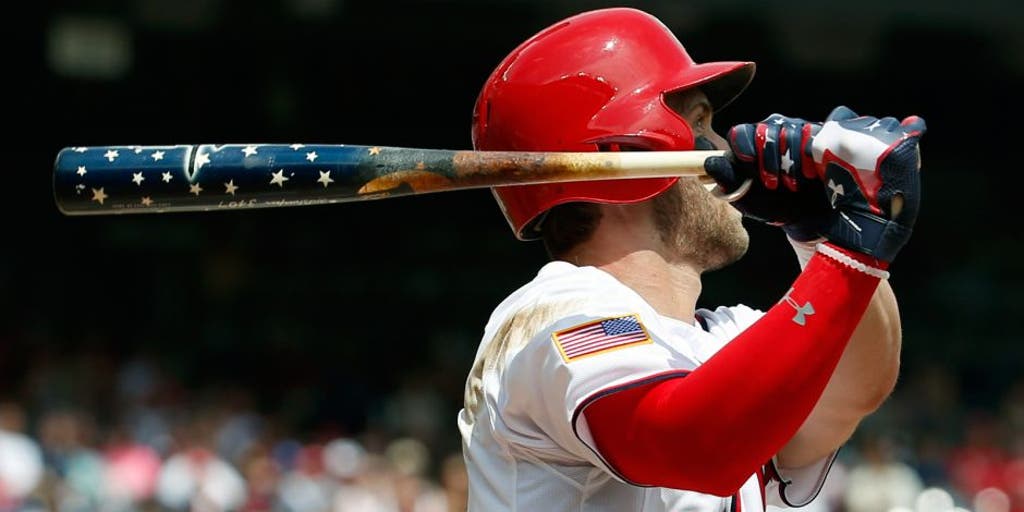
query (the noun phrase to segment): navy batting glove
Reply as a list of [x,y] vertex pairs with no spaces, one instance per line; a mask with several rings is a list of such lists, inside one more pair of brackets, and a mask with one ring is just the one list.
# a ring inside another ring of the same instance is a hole
[[918,214],[920,203],[920,159],[919,140],[926,130],[925,120],[917,116],[911,116],[899,121],[892,117],[878,118],[858,115],[848,108],[841,106],[833,110],[811,142],[810,154],[826,191],[826,196],[832,211],[823,219],[818,233],[838,245],[890,263],[909,239]]
[[920,199],[920,169],[919,140],[926,129],[924,120],[917,116],[906,117],[902,122],[891,117],[879,118],[858,115],[844,105],[834,109],[823,125],[774,114],[760,123],[737,125],[730,130],[728,138],[732,156],[707,159],[705,169],[726,193],[737,191],[747,179],[753,182],[748,191],[732,203],[748,217],[782,227],[790,238],[803,241],[825,238],[838,245],[886,261],[892,261],[909,238],[919,209]]
[[810,144],[814,134],[821,128],[820,124],[775,114],[758,123],[735,125],[727,135],[732,157],[709,158],[704,164],[708,173],[726,193],[734,193],[748,180],[752,182],[748,190],[731,203],[746,216],[765,223],[782,226],[799,234],[795,237],[802,240],[817,238],[823,220],[831,209],[826,199],[824,186],[818,175],[815,163],[811,158]]

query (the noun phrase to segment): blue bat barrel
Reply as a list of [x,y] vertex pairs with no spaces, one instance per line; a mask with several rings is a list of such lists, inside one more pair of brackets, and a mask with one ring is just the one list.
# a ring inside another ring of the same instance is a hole
[[59,210],[68,215],[76,215],[190,211],[311,205],[370,199],[416,193],[400,181],[380,182],[381,178],[393,175],[444,182],[454,178],[452,162],[455,151],[339,145],[227,144],[223,145],[126,146],[81,147],[65,148],[57,156],[54,173],[54,194]]

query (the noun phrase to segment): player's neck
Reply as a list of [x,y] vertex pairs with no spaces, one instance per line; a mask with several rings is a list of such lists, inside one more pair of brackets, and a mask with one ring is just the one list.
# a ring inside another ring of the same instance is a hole
[[650,226],[625,223],[619,226],[605,219],[590,239],[574,249],[565,259],[579,266],[593,266],[608,273],[636,292],[660,314],[692,324],[697,300],[701,291],[701,269],[684,261],[667,258],[668,252],[659,234]]
[[689,265],[669,263],[659,253],[652,251],[644,250],[630,253],[618,259],[596,267],[616,277],[621,282],[635,291],[661,315],[673,318],[690,324],[694,324],[696,303],[701,291],[700,272]]

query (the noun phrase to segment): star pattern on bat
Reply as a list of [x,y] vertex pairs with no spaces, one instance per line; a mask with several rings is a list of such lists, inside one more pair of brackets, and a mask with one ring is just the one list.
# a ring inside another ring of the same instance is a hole
[[[277,194],[282,197],[301,189],[311,203],[337,201],[333,193],[349,193],[349,187],[359,187],[364,176],[352,171],[378,155],[390,158],[393,154],[383,155],[383,150],[395,151],[390,147],[264,144],[204,145],[84,147],[82,154],[70,147],[63,153],[58,164],[54,190],[58,201],[67,212],[74,212],[76,204],[89,211],[130,212],[132,208],[143,208],[142,197],[148,197],[153,208],[163,210],[228,207],[218,202],[229,198]],[[413,160],[402,165],[404,172],[422,172],[432,168],[422,160]],[[240,197],[241,183],[245,183],[245,192]],[[177,185],[180,172],[182,185]],[[288,193],[282,191],[287,185]]]
[[141,204],[144,206],[150,206],[152,203],[152,199],[148,196],[143,196],[141,199]]
[[72,149],[75,152],[79,153],[83,153],[87,151],[87,148],[85,147],[76,147]]
[[330,170],[326,171],[319,171],[320,176],[317,182],[322,183],[324,188],[327,188],[330,182],[331,183],[335,181],[330,178]]
[[284,169],[280,169],[280,170],[276,172],[272,172],[272,177],[269,184],[277,184],[280,188],[284,188],[283,187],[284,182],[289,180],[290,178],[284,176]]

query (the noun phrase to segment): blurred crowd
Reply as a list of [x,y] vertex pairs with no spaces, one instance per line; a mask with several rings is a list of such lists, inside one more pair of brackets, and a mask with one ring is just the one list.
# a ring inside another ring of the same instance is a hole
[[[432,390],[403,387],[382,398],[385,421],[365,422],[359,431],[348,431],[335,425],[298,427],[257,406],[258,400],[242,388],[186,389],[175,384],[170,372],[151,360],[83,361],[70,357],[26,371],[24,380],[0,402],[0,511],[127,512],[139,511],[450,512],[465,510],[467,482],[452,411],[459,404],[440,404]],[[1024,379],[1009,387],[993,408],[973,409],[963,406],[955,375],[934,366],[909,377],[881,410],[864,423],[855,438],[843,449],[819,498],[808,508],[808,512],[932,512],[970,510],[976,512],[1024,512]],[[100,368],[109,373],[110,388],[98,388],[80,368]],[[97,399],[93,394],[111,393]]]
[[[403,388],[381,399],[386,402],[380,423],[359,432],[348,432],[342,423],[302,426],[283,421],[281,415],[258,410],[256,397],[241,387],[217,385],[214,389],[184,389],[158,364],[141,358],[114,365],[93,355],[52,360],[28,371],[16,398],[0,402],[0,512],[58,511],[62,512],[229,511],[447,512],[465,510],[467,480],[455,431],[450,434],[455,443],[432,439],[442,418],[435,398]],[[412,419],[403,426],[392,423],[405,415]],[[112,378],[104,378],[104,371],[113,372]]]
[[880,410],[865,420],[852,441],[840,451],[840,456],[819,499],[820,510],[852,512],[881,512],[969,510],[976,512],[1024,512],[1024,380],[1021,376],[1000,395],[983,401],[989,406],[969,406],[964,390],[968,388],[948,366],[931,365],[906,375],[894,394]]

